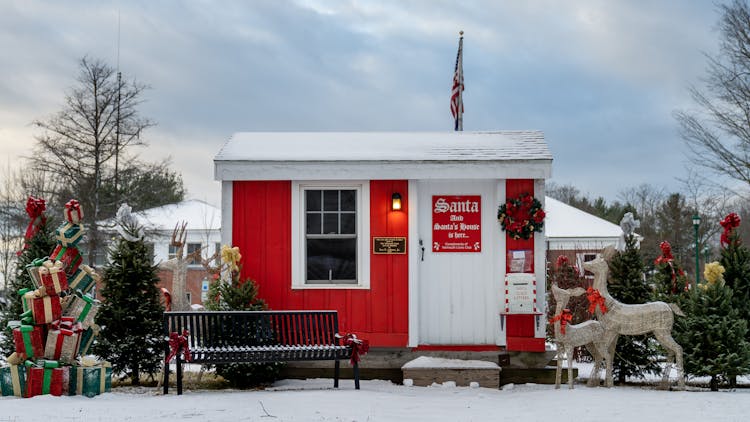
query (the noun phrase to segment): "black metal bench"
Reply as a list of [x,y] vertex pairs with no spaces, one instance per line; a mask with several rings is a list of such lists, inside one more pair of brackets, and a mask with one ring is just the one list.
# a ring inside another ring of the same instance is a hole
[[[188,344],[192,363],[207,364],[334,360],[334,389],[339,387],[340,360],[351,359],[353,347],[342,345],[338,336],[338,320],[337,311],[188,311],[183,312],[164,312],[164,331],[167,338],[170,333],[188,331]],[[182,393],[182,357],[178,352],[176,370],[178,395]],[[169,363],[164,369],[163,392],[168,395]],[[359,369],[356,361],[353,366],[355,388],[359,389]],[[165,342],[165,357],[169,357],[170,347]]]

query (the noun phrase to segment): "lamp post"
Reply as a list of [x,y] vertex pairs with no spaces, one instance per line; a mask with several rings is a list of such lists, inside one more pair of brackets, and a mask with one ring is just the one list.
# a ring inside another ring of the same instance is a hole
[[694,282],[692,287],[696,289],[699,276],[700,267],[699,262],[699,255],[700,257],[699,248],[699,227],[701,220],[700,214],[695,213],[692,218],[692,222],[694,227],[695,237],[695,261],[696,269]]

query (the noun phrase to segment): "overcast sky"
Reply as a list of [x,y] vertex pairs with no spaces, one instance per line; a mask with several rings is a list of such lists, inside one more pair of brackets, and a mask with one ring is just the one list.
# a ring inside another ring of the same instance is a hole
[[553,182],[576,185],[582,192],[614,201],[622,189],[645,183],[677,189],[676,177],[685,177],[686,157],[672,112],[693,106],[686,90],[705,74],[705,53],[716,52],[718,10],[712,1],[648,0],[409,1],[304,0],[292,1],[54,1],[4,0],[0,2],[0,153],[12,162],[29,151],[36,131],[29,123],[60,110],[66,90],[74,84],[80,58],[86,55],[117,64],[119,12],[120,30],[119,66],[124,76],[151,85],[140,112],[159,124],[144,134],[150,145],[139,153],[148,159],[170,156],[186,182],[189,196],[218,204],[220,193],[218,182],[213,181],[213,157],[232,132],[247,131],[450,131],[453,127],[449,101],[459,30],[464,30],[465,109],[464,130],[543,130],[554,157]]

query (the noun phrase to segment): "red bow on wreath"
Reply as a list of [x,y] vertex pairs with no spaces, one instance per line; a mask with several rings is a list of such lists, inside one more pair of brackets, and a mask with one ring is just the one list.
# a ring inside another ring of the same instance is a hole
[[188,339],[189,331],[184,329],[181,335],[176,332],[170,332],[169,339],[170,353],[165,360],[165,364],[168,364],[170,361],[181,353],[184,355],[184,360],[188,363],[191,359],[190,352],[188,343]]
[[590,304],[588,310],[589,313],[593,314],[598,306],[603,314],[608,311],[606,304],[605,298],[601,296],[600,292],[596,289],[589,287],[587,290],[587,298]]
[[369,341],[367,340],[359,339],[355,334],[347,333],[345,336],[335,335],[339,338],[343,338],[343,342],[345,346],[352,348],[352,353],[350,361],[352,365],[360,361],[361,357],[362,356],[366,355],[369,350]]
[[558,321],[560,321],[561,327],[561,334],[566,335],[566,325],[572,321],[572,314],[570,309],[566,308],[562,310],[561,314],[555,315],[551,320],[550,318],[550,323],[553,324]]

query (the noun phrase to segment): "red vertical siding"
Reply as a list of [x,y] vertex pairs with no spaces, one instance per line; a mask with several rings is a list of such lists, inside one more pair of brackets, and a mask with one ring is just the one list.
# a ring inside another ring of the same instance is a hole
[[[259,286],[260,295],[268,304],[271,309],[336,309],[339,313],[339,327],[342,332],[353,332],[369,340],[372,346],[405,346],[408,339],[408,255],[372,255],[371,250],[365,251],[370,254],[370,290],[344,289],[330,290],[324,289],[292,290],[291,257],[291,181],[240,181],[233,183],[233,244],[240,247],[243,258],[243,276],[255,279]],[[408,183],[404,181],[370,181],[370,233],[365,234],[371,249],[372,236],[408,236]],[[402,197],[402,211],[390,211],[391,195],[398,191]]]
[[[507,322],[506,337],[508,350],[535,351],[544,351],[544,339],[534,339],[534,326],[535,324],[533,315],[507,315]],[[508,179],[506,182],[506,198],[514,198],[524,193],[534,195],[534,179]],[[509,250],[530,250],[534,251],[534,244],[536,236],[529,239],[514,239],[506,234],[506,257]],[[506,272],[510,272],[509,262],[506,258]],[[535,272],[534,265],[534,261],[532,260],[531,272]]]

